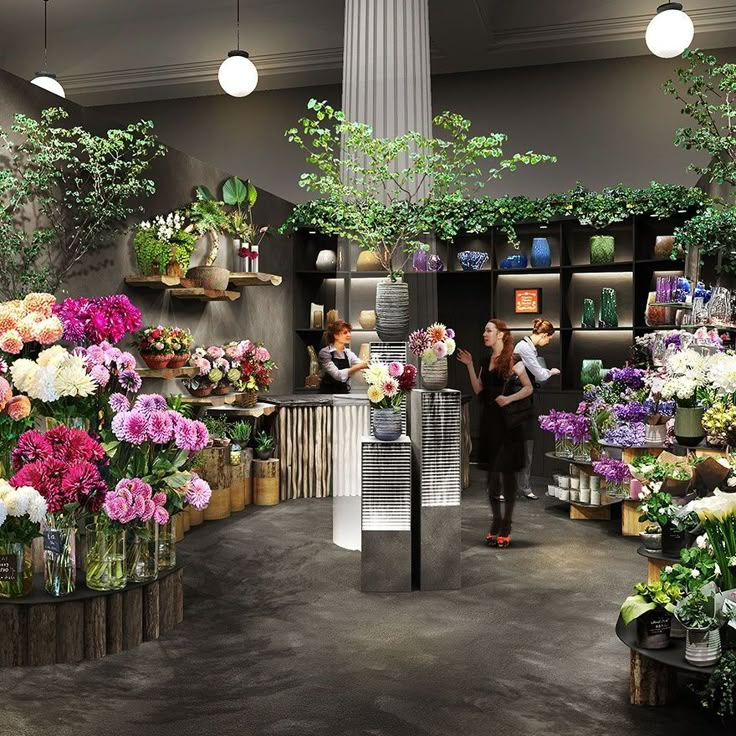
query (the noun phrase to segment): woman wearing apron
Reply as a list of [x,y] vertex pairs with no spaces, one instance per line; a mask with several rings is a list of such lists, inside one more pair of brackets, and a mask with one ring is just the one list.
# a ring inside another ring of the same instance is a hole
[[[523,364],[532,383],[536,388],[553,376],[559,375],[560,371],[554,368],[549,370],[540,363],[538,355],[538,348],[548,345],[555,331],[554,325],[548,320],[539,318],[534,320],[531,335],[524,338],[515,346],[514,354]],[[538,499],[531,489],[530,478],[534,444],[534,436],[538,421],[534,416],[524,427],[525,439],[525,463],[523,468],[517,475],[517,481],[520,495],[532,500]]]
[[320,381],[319,392],[327,394],[342,394],[350,392],[350,379],[353,374],[368,367],[368,363],[362,361],[350,350],[346,346],[350,343],[352,326],[344,320],[337,320],[327,326],[326,334],[327,346],[320,350],[318,358],[320,369]]

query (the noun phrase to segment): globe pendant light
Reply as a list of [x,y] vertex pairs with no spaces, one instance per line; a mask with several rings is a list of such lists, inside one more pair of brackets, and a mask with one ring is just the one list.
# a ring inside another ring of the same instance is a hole
[[662,58],[672,58],[678,56],[690,46],[694,35],[694,27],[691,19],[682,9],[682,4],[677,2],[671,2],[660,5],[657,9],[657,14],[652,18],[647,27],[645,39],[649,50],[655,55]]
[[256,88],[258,81],[258,72],[254,64],[250,61],[248,52],[240,49],[239,31],[240,15],[239,8],[240,0],[237,0],[236,17],[236,49],[228,52],[228,58],[224,60],[219,69],[218,80],[223,90],[229,95],[236,97],[243,97],[248,95]]
[[47,61],[47,14],[48,0],[44,0],[44,66],[42,71],[37,72],[31,83],[65,99],[65,92],[62,86],[57,80],[55,75],[47,71],[48,66]]

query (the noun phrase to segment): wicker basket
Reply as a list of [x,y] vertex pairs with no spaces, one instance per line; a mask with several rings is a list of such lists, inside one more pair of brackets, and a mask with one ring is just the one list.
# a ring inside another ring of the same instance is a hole
[[241,407],[250,408],[254,407],[256,405],[258,398],[258,392],[254,390],[250,390],[237,394],[234,400],[234,404]]

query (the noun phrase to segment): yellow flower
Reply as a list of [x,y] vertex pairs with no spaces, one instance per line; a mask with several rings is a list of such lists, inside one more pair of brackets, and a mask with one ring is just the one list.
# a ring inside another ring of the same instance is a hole
[[378,403],[384,399],[384,393],[380,386],[376,385],[372,385],[368,387],[367,395],[369,400],[373,403]]

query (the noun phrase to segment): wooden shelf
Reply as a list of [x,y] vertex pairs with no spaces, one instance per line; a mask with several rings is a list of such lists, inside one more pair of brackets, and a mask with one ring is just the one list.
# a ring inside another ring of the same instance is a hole
[[230,277],[229,284],[235,288],[250,286],[279,286],[282,282],[282,277],[279,275],[257,272],[259,273],[239,272],[231,272]]
[[243,407],[231,405],[225,405],[205,407],[206,411],[215,411],[238,417],[248,417],[257,418],[261,416],[268,416],[279,410],[277,405],[265,402],[259,402],[253,407]]
[[194,367],[182,367],[180,368],[168,368],[156,370],[148,368],[136,368],[136,371],[142,379],[152,379],[171,380],[186,377],[193,377],[198,370]]
[[[223,396],[212,395],[204,397],[184,396],[182,399],[182,403],[196,406],[218,408],[233,406],[236,397],[243,394],[235,393],[231,393]],[[275,405],[264,402],[258,402],[255,406],[275,406]],[[246,407],[233,407],[233,408],[246,410]]]
[[692,304],[676,303],[655,303],[648,304],[648,306],[663,307],[679,309],[684,310],[692,310]]
[[160,275],[144,276],[131,275],[125,277],[125,281],[126,285],[133,287],[154,289],[155,290],[163,290],[180,285],[180,277]]
[[209,301],[225,301],[232,302],[238,300],[242,294],[235,291],[228,291],[208,290],[201,287],[194,287],[190,288],[171,288],[169,291],[172,297],[184,300]]

